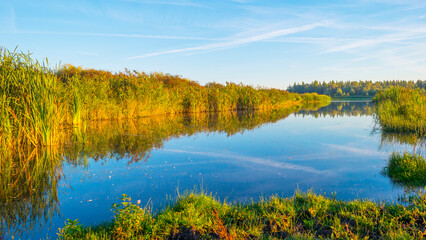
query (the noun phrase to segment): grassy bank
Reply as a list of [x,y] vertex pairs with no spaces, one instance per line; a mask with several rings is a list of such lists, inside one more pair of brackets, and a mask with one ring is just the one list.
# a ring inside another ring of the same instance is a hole
[[76,126],[84,126],[88,121],[112,119],[131,119],[154,115],[169,114],[211,112],[246,110],[268,110],[288,107],[308,102],[319,102],[328,101],[330,97],[314,94],[301,95],[277,89],[257,88],[240,84],[228,83],[224,85],[216,83],[209,83],[204,86],[182,77],[159,73],[148,74],[143,72],[129,71],[114,73],[106,71],[81,68],[67,65],[56,71],[52,71],[43,63],[32,60],[29,54],[14,52],[3,49],[0,53],[0,143],[4,145],[13,146],[29,145],[34,146],[56,146],[60,144],[66,131]]
[[424,91],[420,89],[410,89],[399,87],[394,87],[387,90],[377,93],[374,99],[377,103],[376,114],[377,112],[377,119],[381,127],[383,132],[414,133],[423,137],[426,133],[426,96]]
[[164,210],[154,215],[136,203],[131,203],[130,198],[124,197],[122,203],[112,206],[116,217],[113,222],[91,227],[80,226],[77,220],[69,222],[59,233],[60,239],[284,239],[324,239],[328,238],[345,239],[421,239],[425,236],[426,208],[426,194],[420,193],[413,198],[408,206],[394,204],[376,203],[358,200],[347,202],[309,193],[297,193],[291,198],[283,198],[275,197],[248,204],[238,204],[232,205],[220,202],[211,197],[204,194],[190,194],[180,198]]
[[420,155],[412,154],[406,152],[402,154],[397,153],[393,153],[390,157],[388,165],[385,168],[383,172],[386,176],[390,177],[395,184],[411,187],[422,187],[426,186],[426,159]]

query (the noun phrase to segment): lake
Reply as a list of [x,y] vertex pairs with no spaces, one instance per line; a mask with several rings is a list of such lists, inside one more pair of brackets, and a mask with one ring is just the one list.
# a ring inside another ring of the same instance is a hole
[[[365,101],[351,102],[333,102],[326,106],[308,106],[269,112],[243,112],[154,117],[130,121],[95,122],[85,129],[74,129],[69,141],[64,147],[64,151],[51,151],[30,155],[36,160],[28,171],[32,182],[28,183],[26,175],[15,184],[3,184],[3,199],[14,192],[25,193],[14,195],[16,200],[1,204],[3,219],[1,231],[18,231],[25,235],[13,234],[18,237],[36,239],[48,237],[56,238],[57,229],[63,227],[67,219],[78,219],[84,225],[98,224],[113,219],[112,204],[118,202],[123,193],[156,211],[161,209],[178,195],[190,191],[204,191],[229,202],[247,202],[273,195],[287,197],[293,195],[296,190],[323,193],[329,196],[335,192],[337,199],[348,200],[357,198],[394,202],[407,190],[402,186],[395,184],[381,173],[387,162],[388,156],[394,151],[413,151],[414,146],[409,137],[384,135],[376,129],[373,103]],[[11,182],[3,173],[2,182]]]

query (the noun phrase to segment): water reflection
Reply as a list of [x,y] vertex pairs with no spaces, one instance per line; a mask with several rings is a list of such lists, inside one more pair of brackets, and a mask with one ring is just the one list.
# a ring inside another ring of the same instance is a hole
[[328,105],[317,109],[304,109],[298,112],[297,115],[307,116],[307,115],[316,117],[315,118],[328,116],[332,117],[355,116],[371,116],[374,111],[374,103],[370,101],[335,101]]
[[2,235],[11,236],[24,234],[41,229],[47,224],[51,218],[59,214],[58,186],[61,179],[66,178],[61,172],[64,165],[89,168],[87,159],[92,159],[96,162],[103,161],[128,159],[128,164],[135,163],[141,161],[147,161],[152,150],[162,148],[163,144],[170,139],[177,138],[203,132],[217,132],[224,133],[228,136],[256,128],[266,123],[273,123],[288,116],[293,112],[301,110],[301,106],[295,106],[291,108],[261,112],[229,112],[219,113],[145,118],[132,121],[104,122],[97,122],[87,126],[72,129],[65,144],[59,148],[37,149],[28,149],[22,146],[19,151],[12,151],[2,144],[0,151],[0,214],[1,218],[0,227],[0,240]]
[[[401,153],[408,152],[426,157],[426,144],[425,137],[414,134],[389,133],[381,131],[380,126],[376,120],[375,125],[371,132],[371,135],[376,135],[380,136],[380,144],[378,147],[378,151],[369,151],[365,149],[349,147],[333,144],[327,144],[326,147],[344,150],[348,152],[354,152],[373,155],[379,155],[383,152],[388,152]],[[346,102],[335,102],[319,109],[305,109],[294,114],[297,116],[312,116],[316,118],[352,116],[372,116],[374,113],[374,103],[369,101],[350,102]],[[387,159],[387,163],[383,168],[381,175],[388,177],[393,186],[397,188],[403,189],[406,194],[411,194],[420,190],[426,187],[423,183],[416,182],[414,183],[399,181],[390,177],[386,174],[386,170],[389,166],[389,162]]]
[[[164,193],[169,195],[177,182],[184,188],[193,187],[201,179],[209,184],[211,190],[228,197],[243,201],[264,194],[291,194],[299,187],[304,190],[312,188],[329,192],[336,191],[342,198],[349,199],[359,196],[392,198],[396,189],[413,189],[395,184],[393,188],[388,179],[380,175],[387,152],[407,149],[418,152],[425,148],[424,142],[411,136],[384,134],[373,131],[374,120],[372,116],[374,105],[370,102],[334,102],[329,105],[309,105],[265,112],[234,112],[145,118],[131,121],[96,122],[85,127],[71,129],[66,144],[59,149],[31,150],[11,153],[4,146],[1,152],[0,196],[1,234],[10,230],[26,233],[41,230],[53,237],[57,228],[63,226],[64,218],[56,216],[68,211],[64,217],[85,220],[90,224],[96,223],[92,218],[106,220],[110,217],[109,206],[123,192],[141,198],[146,197],[155,202],[164,201]],[[45,230],[51,218],[56,219],[51,230]],[[68,182],[73,190],[60,186]],[[198,136],[197,140],[189,139],[188,136]],[[91,179],[86,177],[96,175]]]
[[[381,143],[378,149],[387,149],[395,153],[403,154],[407,152],[412,154],[421,156],[426,157],[426,142],[424,137],[413,134],[405,134],[395,133],[381,132]],[[387,164],[383,169],[382,174],[390,179],[391,182],[395,187],[404,189],[405,194],[410,195],[421,190],[426,187],[426,181],[420,181],[407,179],[403,180],[390,176],[388,169],[392,168],[390,159]],[[409,171],[410,175],[415,174],[416,170],[424,166],[418,165],[413,171]],[[395,163],[392,166],[395,167]]]
[[379,149],[389,149],[395,152],[399,152],[408,151],[414,153],[420,154],[424,154],[424,150],[426,149],[426,139],[415,134],[410,133],[410,134],[393,133],[385,132],[380,132],[381,140],[380,144]]
[[[59,213],[59,206],[57,186],[59,182],[63,177],[61,170],[63,163],[61,154],[55,149],[49,148],[41,150],[22,147],[18,151],[14,151],[3,145],[0,154],[0,165],[1,167],[0,176],[0,237],[8,232],[12,235],[25,232],[34,231],[41,228],[48,223],[51,218]],[[82,164],[75,162],[74,164]]]

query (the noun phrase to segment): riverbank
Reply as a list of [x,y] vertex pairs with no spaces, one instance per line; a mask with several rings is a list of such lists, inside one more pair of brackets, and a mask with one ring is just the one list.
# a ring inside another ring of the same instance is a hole
[[56,146],[61,144],[66,131],[77,126],[85,126],[89,121],[113,119],[132,119],[156,115],[209,112],[217,112],[243,110],[267,110],[285,108],[309,102],[321,102],[330,101],[330,97],[316,94],[307,94],[301,95],[277,89],[254,87],[241,84],[229,83],[224,84],[210,83],[203,85],[180,76],[160,73],[148,73],[133,71],[114,73],[102,70],[87,69],[66,65],[58,70],[49,69],[45,63],[32,60],[29,54],[9,51],[5,49],[0,52],[0,143],[11,147],[21,145],[28,145],[36,147],[45,146]]
[[113,206],[115,217],[114,221],[97,226],[87,227],[79,225],[78,220],[71,221],[63,228],[59,230],[60,239],[285,239],[309,239],[328,238],[351,239],[423,239],[426,233],[425,229],[426,215],[426,195],[422,193],[412,197],[408,205],[370,202],[366,200],[340,201],[333,197],[327,197],[310,193],[296,193],[293,197],[287,198],[274,197],[247,204],[230,204],[216,200],[214,197],[204,194],[197,194],[191,193],[182,197],[157,214],[152,214],[148,209],[141,207],[139,201],[131,201],[131,197],[123,196],[122,202]]

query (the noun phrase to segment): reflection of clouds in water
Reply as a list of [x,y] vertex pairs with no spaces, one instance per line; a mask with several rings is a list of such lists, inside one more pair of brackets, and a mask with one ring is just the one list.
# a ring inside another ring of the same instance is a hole
[[327,152],[306,154],[290,155],[283,155],[278,157],[274,157],[274,158],[284,160],[296,161],[299,162],[317,160],[328,160],[333,159],[340,158],[339,156],[332,152],[328,152],[330,151]]
[[262,158],[249,156],[238,155],[231,153],[206,152],[189,151],[173,149],[168,149],[163,151],[178,153],[182,153],[196,155],[206,156],[210,157],[223,158],[231,159],[246,162],[256,164],[277,168],[283,169],[303,171],[305,172],[324,175],[334,175],[328,170],[318,170],[312,167],[308,167],[282,162],[273,161],[269,159]]
[[360,155],[375,156],[381,156],[379,157],[387,156],[387,154],[376,150],[366,149],[368,148],[363,148],[348,146],[333,144],[321,144],[327,148],[333,149],[338,151],[342,151],[356,154]]
[[[332,125],[328,125],[322,126],[319,128],[322,130],[337,130],[344,129],[342,130],[351,129],[361,129],[359,128],[365,129],[369,129],[370,131],[374,125],[372,118],[358,117],[360,118],[355,117],[351,117],[351,119],[347,119],[344,117],[345,119],[335,119],[337,120],[341,120],[340,122],[336,122]],[[332,121],[334,120],[332,119],[327,119]]]

